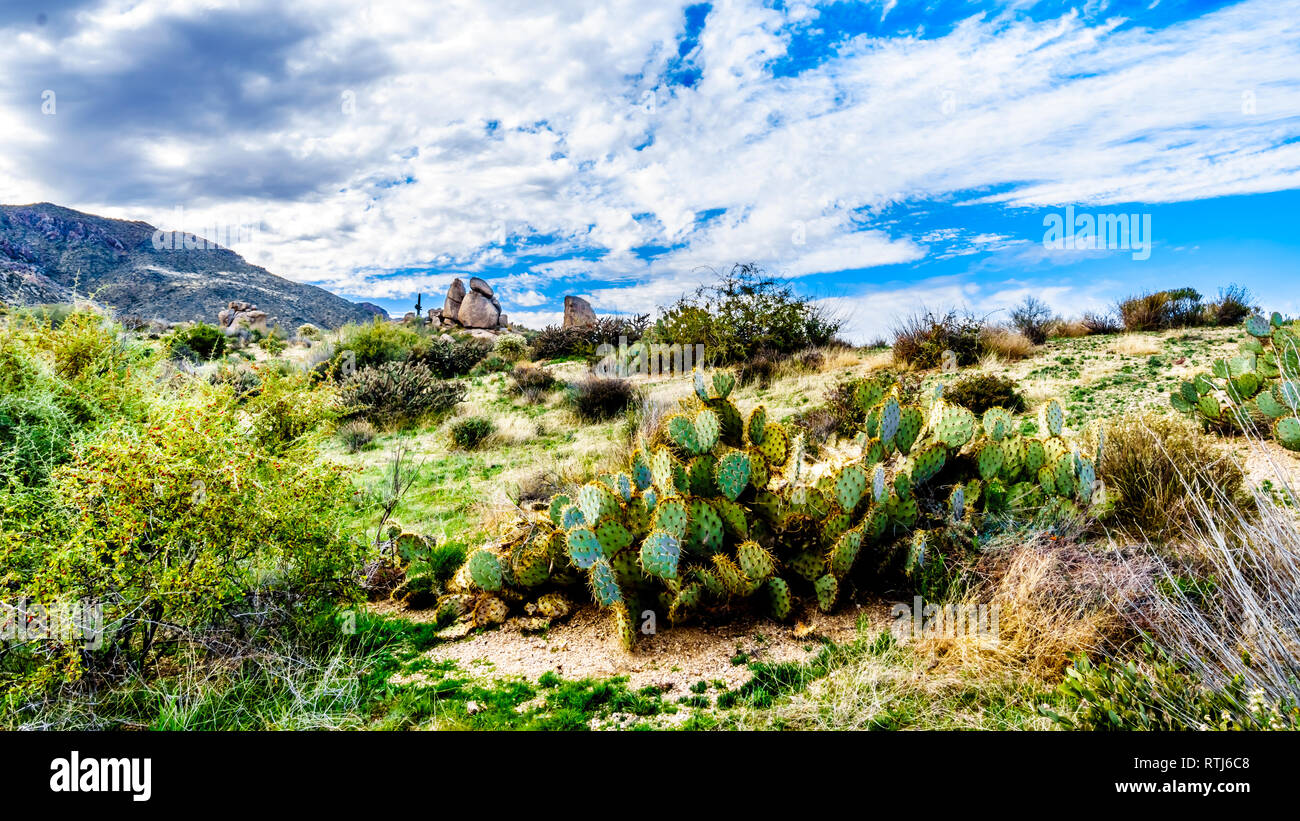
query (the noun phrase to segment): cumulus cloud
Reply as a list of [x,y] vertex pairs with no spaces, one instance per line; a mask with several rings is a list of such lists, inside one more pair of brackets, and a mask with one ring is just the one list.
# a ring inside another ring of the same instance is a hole
[[[1034,253],[1021,238],[966,229],[960,207],[923,231],[884,217],[891,206],[910,202],[985,203],[1008,208],[1129,202],[1157,203],[1296,188],[1300,173],[1300,1],[1251,0],[1159,28],[1126,25],[1122,18],[1074,12],[1039,20],[1012,11],[957,20],[937,37],[915,33],[847,38],[793,76],[773,72],[798,30],[818,26],[818,7],[796,3],[784,11],[758,0],[717,3],[689,40],[684,4],[450,0],[430,5],[303,0],[292,8],[267,0],[105,0],[49,4],[46,22],[7,10],[0,17],[1,122],[0,202],[50,201],[172,228],[178,204],[195,226],[252,220],[260,229],[236,250],[277,273],[372,299],[434,291],[459,272],[493,274],[512,319],[554,317],[561,292],[585,293],[602,310],[650,311],[735,261],[756,261],[792,278],[978,254]],[[943,284],[923,283],[912,302],[960,297]],[[694,84],[670,81],[686,62],[698,75]],[[848,312],[865,307],[859,297],[828,303]],[[44,91],[56,94],[57,114],[41,113]],[[892,0],[881,5],[881,21],[903,13]],[[876,292],[871,305],[892,304],[898,292]]]

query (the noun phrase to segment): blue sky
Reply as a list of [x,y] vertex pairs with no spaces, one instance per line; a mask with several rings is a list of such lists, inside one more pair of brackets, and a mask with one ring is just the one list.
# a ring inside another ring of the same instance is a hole
[[[848,2],[590,3],[460,0],[438,3],[65,0],[0,8],[0,203],[44,201],[201,233],[206,226],[255,226],[233,249],[275,273],[404,312],[420,290],[433,305],[454,276],[479,275],[494,283],[512,320],[538,327],[558,320],[564,294],[581,294],[601,312],[650,312],[736,262],[758,262],[840,315],[857,342],[879,336],[903,312],[962,307],[993,316],[1031,293],[1071,316],[1142,289],[1191,285],[1210,295],[1229,283],[1246,285],[1271,309],[1300,312],[1294,286],[1300,261],[1300,1],[1236,2]],[[1150,218],[1150,254],[1123,249],[1049,248],[1044,219],[1070,213]]]

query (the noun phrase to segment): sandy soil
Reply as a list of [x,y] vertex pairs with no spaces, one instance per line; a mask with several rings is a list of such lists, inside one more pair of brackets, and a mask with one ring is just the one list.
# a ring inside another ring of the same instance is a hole
[[[890,602],[878,601],[846,607],[829,616],[812,610],[789,626],[758,617],[708,625],[685,625],[659,630],[655,635],[641,636],[633,653],[624,650],[612,635],[606,617],[593,606],[584,607],[543,635],[523,634],[511,621],[500,629],[484,631],[460,640],[437,646],[425,654],[432,660],[454,660],[462,670],[499,676],[518,675],[533,681],[549,670],[567,679],[628,675],[631,689],[654,686],[673,694],[688,695],[691,683],[722,681],[730,689],[750,679],[746,661],[804,661],[816,653],[824,639],[842,643],[856,636],[858,619],[865,616],[879,629],[888,627]],[[740,664],[732,661],[740,654],[747,656]]]

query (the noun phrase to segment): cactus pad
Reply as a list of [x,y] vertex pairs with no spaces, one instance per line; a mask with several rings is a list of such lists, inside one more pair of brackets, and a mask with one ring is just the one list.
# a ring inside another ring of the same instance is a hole
[[589,569],[597,561],[604,557],[604,551],[594,531],[590,528],[585,526],[572,528],[568,533],[566,539],[569,556],[574,565],[582,569]]
[[820,577],[814,583],[814,589],[816,593],[819,609],[828,613],[833,609],[838,596],[839,588],[838,582],[835,576],[828,574]]
[[747,578],[753,581],[764,581],[771,577],[776,571],[776,561],[770,552],[755,541],[747,541],[740,544],[737,548],[737,562]]
[[732,451],[724,456],[717,463],[715,474],[716,485],[727,499],[734,502],[749,484],[751,469],[750,455],[742,451]]
[[588,578],[593,597],[600,606],[609,607],[623,602],[623,594],[618,585],[613,568],[607,560],[602,558],[593,563],[590,567],[588,574]]
[[678,567],[681,554],[681,544],[678,538],[667,532],[655,530],[643,542],[640,549],[640,558],[641,566],[645,573],[663,579],[677,579]]
[[479,549],[469,558],[468,567],[470,576],[476,586],[485,591],[494,592],[501,589],[503,582],[503,572],[499,561],[496,555],[485,549]]
[[774,619],[784,622],[791,616],[793,601],[788,583],[779,577],[768,580],[766,587],[768,596],[769,611]]
[[865,471],[857,465],[848,465],[839,472],[834,481],[835,498],[839,505],[846,511],[852,511],[864,495],[869,481]]
[[1060,402],[1055,399],[1049,399],[1042,409],[1042,424],[1051,436],[1060,436],[1064,428],[1065,414]]

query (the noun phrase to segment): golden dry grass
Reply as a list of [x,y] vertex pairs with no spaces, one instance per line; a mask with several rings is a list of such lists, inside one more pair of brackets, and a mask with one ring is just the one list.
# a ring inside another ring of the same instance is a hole
[[1111,345],[1111,351],[1126,356],[1137,357],[1154,355],[1160,352],[1161,347],[1159,337],[1141,334],[1125,334],[1117,338]]
[[981,343],[986,350],[1006,361],[1016,361],[1032,356],[1037,349],[1031,340],[1023,334],[1010,328],[987,328],[981,335]]

